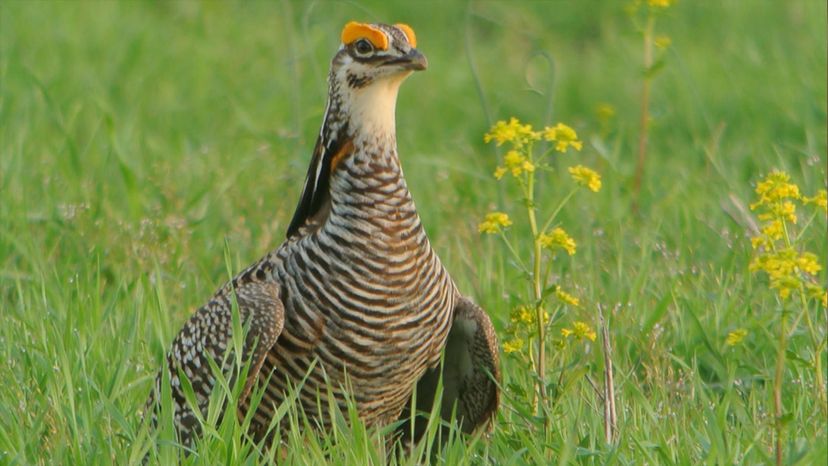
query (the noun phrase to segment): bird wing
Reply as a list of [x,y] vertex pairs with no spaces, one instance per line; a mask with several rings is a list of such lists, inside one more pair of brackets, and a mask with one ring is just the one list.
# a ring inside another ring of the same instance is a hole
[[464,432],[471,433],[484,425],[488,429],[499,405],[499,385],[500,381],[499,348],[494,328],[489,317],[483,309],[467,298],[461,296],[455,308],[454,319],[446,344],[443,369],[443,379],[444,389],[441,412],[444,418],[450,415],[455,403],[457,404],[457,417]]
[[[492,322],[484,310],[467,298],[460,296],[454,310],[454,319],[446,342],[441,373],[439,367],[427,370],[418,382],[415,393],[417,416],[412,420],[414,426],[404,421],[397,430],[404,445],[418,442],[426,429],[428,413],[432,410],[440,376],[442,374],[443,388],[440,410],[441,419],[449,421],[454,413],[462,431],[469,434],[481,428],[490,429],[499,404],[500,369],[499,364],[499,347]],[[401,416],[401,420],[410,421],[410,402]]]
[[[185,398],[179,374],[185,375],[194,392],[198,409],[202,416],[206,416],[210,396],[217,380],[208,359],[213,360],[220,369],[232,387],[237,371],[233,340],[233,298],[237,304],[241,325],[249,326],[243,341],[241,361],[245,361],[250,358],[250,367],[239,404],[247,398],[266,355],[281,333],[284,322],[284,307],[280,298],[280,288],[275,282],[251,281],[244,283],[235,280],[217,293],[209,302],[194,313],[175,338],[167,357],[167,366],[174,409],[174,423],[181,445],[190,446],[193,439],[200,431],[198,420]],[[156,401],[160,398],[163,372],[159,372],[147,403],[147,412],[151,413],[153,426],[157,424],[158,406]]]

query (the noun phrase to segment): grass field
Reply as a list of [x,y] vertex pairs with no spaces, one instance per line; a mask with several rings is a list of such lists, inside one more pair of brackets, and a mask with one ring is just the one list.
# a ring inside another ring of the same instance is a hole
[[[167,346],[188,316],[228,278],[228,266],[237,271],[281,243],[299,192],[325,105],[327,69],[343,24],[352,19],[411,24],[431,67],[404,83],[397,108],[398,144],[407,180],[433,245],[462,290],[486,308],[501,333],[507,329],[510,309],[529,288],[498,240],[478,234],[477,224],[490,209],[515,209],[515,193],[492,177],[499,153],[481,137],[495,121],[514,116],[538,126],[564,121],[575,128],[585,143],[581,153],[565,155],[560,167],[581,162],[603,173],[602,191],[575,196],[559,219],[580,245],[575,256],[557,258],[562,284],[589,304],[563,311],[551,324],[549,379],[554,381],[552,434],[546,439],[526,416],[532,384],[525,361],[511,353],[503,355],[504,403],[490,439],[451,443],[438,457],[448,464],[761,464],[774,462],[773,386],[779,319],[797,314],[795,307],[783,312],[765,277],[747,270],[753,253],[747,228],[754,215],[735,206],[751,204],[758,179],[774,168],[783,169],[809,195],[826,186],[826,54],[826,4],[820,1],[679,2],[658,16],[656,31],[671,38],[660,72],[652,79],[650,145],[637,211],[633,186],[642,82],[642,40],[622,2],[217,2],[58,2],[6,0],[0,8],[0,464],[127,464],[145,456],[163,463],[175,455],[167,433],[152,441],[140,426],[140,412]],[[825,406],[818,401],[812,339],[801,322],[788,343],[783,387],[785,464],[824,464],[828,453]],[[554,346],[561,329],[579,320],[598,327],[597,304],[610,310],[618,411],[618,439],[611,446],[604,442],[602,404],[588,380],[600,383],[604,366],[599,343]],[[289,438],[286,464],[361,464],[382,462],[381,441],[357,425],[320,439]],[[186,460],[202,464],[252,464],[274,460],[243,442],[239,428],[223,425]],[[819,214],[801,244],[820,258],[819,282],[826,281],[826,218]],[[547,176],[539,196],[551,206],[571,189],[564,169]],[[826,367],[826,312],[815,304],[807,310],[822,343],[816,355]],[[727,345],[727,335],[738,328],[748,332],[741,344]],[[602,121],[595,113],[600,104],[612,105],[615,115]]]

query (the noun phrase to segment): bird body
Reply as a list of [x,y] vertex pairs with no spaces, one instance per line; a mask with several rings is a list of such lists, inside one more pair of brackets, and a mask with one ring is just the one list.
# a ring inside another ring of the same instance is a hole
[[[417,51],[413,32],[408,26],[349,23],[342,32],[343,44],[331,63],[328,106],[300,200],[288,231],[288,239],[281,246],[236,276],[188,321],[174,341],[168,357],[177,431],[181,442],[188,446],[200,429],[193,408],[205,411],[216,379],[206,358],[226,362],[221,371],[230,373],[233,358],[222,359],[231,346],[233,299],[238,303],[239,317],[250,325],[242,352],[252,363],[239,409],[248,409],[248,394],[257,386],[264,394],[253,415],[251,431],[256,439],[266,438],[274,414],[295,389],[299,408],[322,429],[330,428],[329,401],[345,412],[349,397],[366,426],[388,426],[402,417],[416,386],[423,391],[417,408],[429,411],[440,372],[440,357],[446,351],[443,375],[448,392],[441,410],[447,419],[455,407],[465,432],[489,423],[497,405],[498,356],[495,334],[486,313],[461,295],[429,243],[404,178],[396,147],[395,106],[400,83],[415,70],[426,69],[425,57]],[[180,373],[187,376],[196,395],[197,407],[188,406],[181,388]],[[149,404],[159,395],[163,378],[159,375]]]
[[[266,357],[262,368],[265,373],[275,369],[290,377],[272,377],[255,421],[266,427],[273,408],[284,401],[289,384],[297,385],[305,376],[312,361],[318,360],[300,391],[300,399],[305,412],[317,411],[317,397],[329,385],[345,413],[345,386],[351,392],[362,420],[368,425],[387,424],[396,420],[414,385],[426,368],[437,364],[448,334],[457,290],[429,244],[393,152],[379,158],[364,142],[357,142],[352,155],[339,165],[331,180],[331,202],[325,223],[290,240],[256,266],[267,270],[263,276],[280,284],[286,318],[282,334]],[[313,413],[324,420],[324,413]]]

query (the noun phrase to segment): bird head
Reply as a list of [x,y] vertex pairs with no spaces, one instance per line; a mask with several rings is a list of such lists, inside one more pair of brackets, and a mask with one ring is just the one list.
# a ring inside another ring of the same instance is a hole
[[361,89],[383,80],[400,80],[415,71],[427,69],[426,57],[416,49],[416,37],[412,28],[404,24],[389,25],[360,23],[352,21],[344,26],[341,36],[342,45],[332,61],[331,75],[342,85],[346,85],[353,89]]
[[330,65],[328,103],[300,200],[288,230],[288,237],[296,235],[301,227],[322,211],[329,197],[330,180],[341,162],[356,152],[355,147],[363,147],[362,153],[385,157],[396,158],[395,111],[397,96],[401,84],[412,72],[427,69],[427,58],[416,49],[416,38],[412,28],[404,24],[387,25],[349,22],[342,30],[340,47]]
[[427,69],[427,59],[416,47],[416,37],[412,28],[404,24],[393,25],[352,22],[346,24],[341,33],[341,46],[331,63],[329,79],[331,107],[338,113],[340,118],[347,118],[352,135],[361,130],[375,134],[387,134],[393,136],[395,104],[399,87],[403,80],[415,71]]

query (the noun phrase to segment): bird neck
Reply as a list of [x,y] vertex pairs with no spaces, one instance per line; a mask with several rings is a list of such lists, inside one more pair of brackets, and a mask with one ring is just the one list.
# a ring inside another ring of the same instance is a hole
[[367,86],[360,88],[349,88],[350,97],[347,101],[350,108],[345,109],[350,119],[349,129],[356,146],[364,141],[366,144],[379,143],[392,146],[396,146],[396,134],[395,111],[399,88],[406,75],[402,74],[375,81]]
[[397,98],[401,83],[407,78],[410,72],[405,72],[375,80],[364,86],[352,85],[341,77],[331,76],[327,114],[322,136],[324,140],[352,141],[357,154],[365,154],[360,148],[384,157],[391,153],[396,154],[396,125],[395,114]]
[[[334,98],[333,102],[341,106],[338,110],[346,123],[341,126],[339,136],[352,146],[350,153],[335,164],[331,175],[330,196],[332,205],[348,204],[352,207],[373,209],[372,203],[382,203],[396,199],[395,205],[404,205],[410,203],[410,196],[403,176],[402,169],[397,153],[395,115],[396,102],[400,84],[408,74],[401,74],[372,82],[370,85],[359,88],[348,87],[338,100]],[[361,195],[373,188],[381,191],[358,200]],[[378,196],[365,203],[366,197]]]
[[323,124],[317,141],[300,200],[288,229],[288,237],[295,237],[305,225],[319,225],[324,223],[332,206],[360,194],[360,190],[370,186],[386,188],[405,203],[410,203],[410,196],[404,181],[396,147],[395,114],[396,100],[400,84],[409,73],[400,73],[359,86],[332,74],[330,78],[329,98]]

